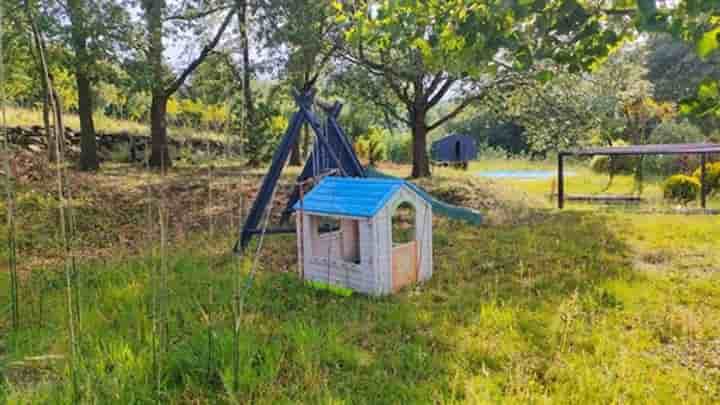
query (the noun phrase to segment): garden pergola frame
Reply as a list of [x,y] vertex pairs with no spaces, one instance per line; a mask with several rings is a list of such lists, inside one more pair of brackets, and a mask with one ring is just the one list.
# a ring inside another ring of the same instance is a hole
[[693,144],[659,144],[637,145],[618,147],[600,147],[568,150],[559,152],[558,157],[558,208],[562,209],[564,206],[565,192],[564,188],[564,157],[569,156],[594,156],[598,155],[613,156],[617,156],[636,155],[640,156],[651,155],[699,155],[701,159],[701,207],[705,210],[707,197],[706,176],[706,163],[708,155],[720,153],[720,144],[706,143],[695,143]]

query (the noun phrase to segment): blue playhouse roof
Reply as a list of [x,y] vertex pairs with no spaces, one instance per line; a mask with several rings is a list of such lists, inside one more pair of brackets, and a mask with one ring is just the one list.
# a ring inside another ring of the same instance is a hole
[[[332,215],[338,215],[358,217],[373,217],[406,182],[398,179],[355,178],[339,177],[326,177],[308,193],[304,196],[302,210],[311,212]],[[301,209],[299,200],[292,208],[296,210]]]

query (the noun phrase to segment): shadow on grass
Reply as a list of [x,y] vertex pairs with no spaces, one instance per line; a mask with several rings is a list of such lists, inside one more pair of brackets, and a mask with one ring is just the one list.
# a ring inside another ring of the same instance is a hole
[[[240,390],[233,393],[233,272],[238,270],[233,263],[209,271],[203,250],[185,249],[171,260],[169,315],[170,345],[163,357],[162,400],[227,402],[231,396],[242,402],[330,402],[344,399],[354,403],[416,403],[466,401],[465,383],[482,376],[499,395],[511,395],[514,384],[506,379],[513,373],[528,374],[541,381],[550,361],[564,347],[562,316],[579,295],[597,298],[600,306],[613,306],[613,298],[605,298],[597,286],[609,278],[624,277],[628,268],[627,249],[606,226],[603,217],[569,211],[530,225],[500,228],[474,227],[441,221],[435,229],[434,247],[435,275],[430,282],[390,297],[374,298],[358,295],[343,297],[302,284],[294,274],[273,271],[294,254],[294,238],[269,238],[262,271],[249,290],[239,335]],[[81,301],[83,305],[83,385],[87,399],[107,403],[153,400],[152,270],[157,263],[135,261],[84,271]],[[61,351],[66,347],[61,283],[44,298],[48,312],[44,326],[17,335],[7,342],[14,359],[40,350]],[[59,385],[39,394],[20,391],[10,395],[56,399],[68,394]],[[60,376],[68,377],[61,367],[56,369]]]
[[[470,227],[457,223],[442,222],[435,228],[434,275],[430,283],[391,297],[376,299],[360,296],[343,298],[301,287],[295,280],[273,278],[256,290],[253,309],[261,319],[274,319],[284,325],[304,325],[314,330],[320,341],[316,350],[339,345],[352,360],[336,358],[327,364],[315,364],[324,375],[322,391],[336,398],[355,398],[372,403],[422,402],[430,400],[465,400],[461,380],[484,375],[505,375],[518,367],[541,380],[554,355],[563,349],[563,316],[579,300],[601,308],[613,308],[616,302],[600,285],[608,279],[631,277],[627,248],[607,226],[603,218],[589,213],[565,212],[528,225],[502,228]],[[293,363],[293,352],[307,349],[291,341],[294,327],[286,328],[288,362]],[[508,394],[506,383],[497,383],[498,395]],[[292,364],[292,370],[303,369],[308,365]]]

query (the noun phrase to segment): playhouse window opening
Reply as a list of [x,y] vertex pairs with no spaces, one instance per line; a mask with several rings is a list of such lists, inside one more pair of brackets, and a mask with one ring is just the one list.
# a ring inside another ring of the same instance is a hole
[[343,231],[343,259],[348,262],[360,264],[360,246],[359,223],[357,220],[345,220],[343,226],[342,233]]
[[359,223],[357,220],[345,219],[340,219],[331,217],[317,216],[318,243],[320,243],[318,252],[320,256],[329,254],[332,257],[349,263],[360,264],[360,246]]
[[396,208],[392,218],[392,237],[393,245],[398,245],[408,243],[416,240],[415,219],[416,215],[414,206],[408,202],[403,202]]
[[340,230],[340,220],[336,218],[328,217],[319,217],[318,226],[318,234],[323,235],[328,234],[336,232]]

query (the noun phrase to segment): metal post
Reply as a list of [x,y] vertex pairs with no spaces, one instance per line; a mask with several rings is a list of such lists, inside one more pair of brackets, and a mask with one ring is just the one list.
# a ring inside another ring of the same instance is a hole
[[558,156],[558,208],[563,210],[564,204],[564,186],[563,165],[563,157],[564,157],[563,153],[559,153]]
[[700,178],[701,188],[701,207],[706,210],[706,162],[707,154],[702,152],[701,157],[701,174]]

